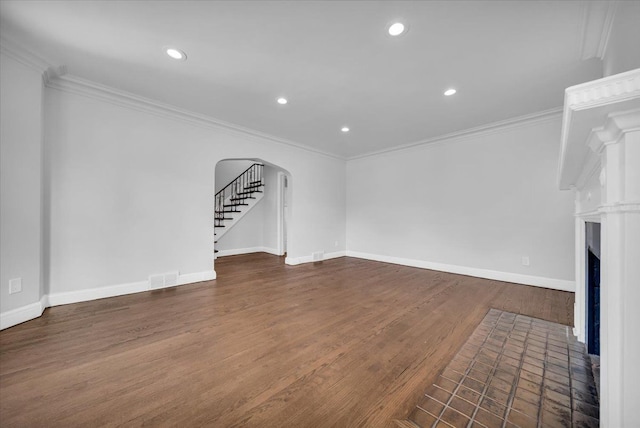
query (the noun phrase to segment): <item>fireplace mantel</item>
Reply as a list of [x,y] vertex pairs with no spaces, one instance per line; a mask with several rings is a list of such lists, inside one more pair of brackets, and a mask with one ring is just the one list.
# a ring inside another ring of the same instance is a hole
[[585,276],[585,221],[600,222],[602,226],[600,339],[601,343],[601,377],[600,418],[602,426],[621,427],[634,426],[637,420],[637,405],[640,401],[640,368],[636,361],[640,351],[640,336],[637,332],[640,321],[640,199],[640,68],[568,88],[565,93],[558,180],[560,190],[575,190],[576,276],[575,333],[581,341],[585,340],[586,283]]

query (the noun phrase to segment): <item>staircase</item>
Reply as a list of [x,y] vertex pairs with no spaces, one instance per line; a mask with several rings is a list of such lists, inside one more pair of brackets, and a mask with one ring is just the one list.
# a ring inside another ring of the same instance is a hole
[[[255,163],[237,177],[231,182],[218,192],[215,195],[214,215],[215,243],[225,234],[262,199],[263,195],[264,185],[263,164]],[[215,253],[219,252],[216,248]]]

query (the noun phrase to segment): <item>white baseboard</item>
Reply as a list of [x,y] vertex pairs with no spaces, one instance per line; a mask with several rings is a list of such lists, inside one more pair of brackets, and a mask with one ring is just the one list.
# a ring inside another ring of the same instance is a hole
[[[99,299],[124,295],[131,294],[139,292],[150,291],[148,280],[135,282],[75,291],[55,293],[42,296],[41,301],[31,304],[9,311],[0,314],[0,330],[4,329],[41,316],[45,308],[50,307]],[[179,275],[177,285],[183,285],[198,282],[212,280],[216,278],[216,271],[205,271],[201,272]],[[162,287],[165,288],[174,286]]]
[[[539,287],[575,292],[575,282],[571,281],[475,268],[409,259],[351,251],[339,251],[324,254],[323,260],[331,259],[345,256],[440,271]],[[69,292],[55,293],[43,296],[40,301],[21,307],[0,314],[0,330],[4,329],[41,316],[45,308],[49,307],[141,292],[150,290],[148,280]],[[182,285],[196,282],[212,280],[216,278],[216,271],[206,271],[180,275],[176,285]],[[220,251],[221,255],[245,254],[255,252],[265,252],[277,255],[277,250],[263,247],[250,248]],[[313,262],[313,257],[309,255],[300,257],[287,257],[284,262],[289,265],[296,265]]]
[[[309,263],[314,262],[312,254],[308,256],[294,257],[285,257],[285,264],[290,265],[297,265],[305,263]],[[347,253],[345,251],[336,251],[338,252],[326,253],[324,254],[322,260],[318,260],[321,261],[340,257],[344,257]]]
[[34,319],[40,317],[45,308],[41,301],[24,306],[0,314],[0,330]]
[[[96,288],[67,292],[48,294],[48,306],[55,306],[94,300],[130,294],[147,291],[150,291],[148,280]],[[216,275],[214,270],[194,273],[178,275],[177,285],[171,285],[166,287],[154,288],[154,290],[193,283],[203,281],[215,279]]]
[[431,262],[421,260],[401,258],[353,251],[346,251],[346,256],[407,266],[464,275],[507,282],[527,285],[572,292],[575,292],[575,282],[573,281],[534,276],[469,267]]
[[220,250],[216,255],[218,257],[222,257],[236,255],[246,254],[260,252],[264,252],[275,255],[280,256],[277,249],[266,247],[247,247],[249,248],[244,248],[224,250]]
[[277,248],[262,247],[262,252],[266,252],[266,253],[278,256],[282,256],[283,254],[279,252]]
[[48,300],[49,306],[56,306],[106,298],[136,293],[149,290],[149,281],[139,281],[135,282],[115,285],[67,292],[52,293],[48,295]]
[[184,274],[179,276],[178,280],[177,285],[182,285],[204,281],[215,280],[217,276],[215,270],[210,271],[206,271],[188,274]]

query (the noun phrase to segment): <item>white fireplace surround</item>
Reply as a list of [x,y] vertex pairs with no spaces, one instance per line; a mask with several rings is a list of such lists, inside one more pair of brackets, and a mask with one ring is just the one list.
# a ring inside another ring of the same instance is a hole
[[600,222],[602,227],[601,262],[601,334],[601,377],[600,418],[602,426],[618,427],[637,426],[637,405],[640,401],[640,369],[635,361],[640,353],[640,336],[636,330],[640,324],[640,312],[637,308],[640,303],[640,68],[572,87],[566,90],[563,117],[562,142],[558,182],[560,189],[575,191],[575,240],[576,262],[575,333],[584,343],[586,328],[586,289],[585,222]]

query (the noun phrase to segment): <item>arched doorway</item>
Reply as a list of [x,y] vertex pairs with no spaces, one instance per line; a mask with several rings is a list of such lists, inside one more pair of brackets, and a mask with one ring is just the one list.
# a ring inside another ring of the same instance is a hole
[[235,158],[221,160],[216,164],[215,171],[214,226],[215,233],[214,240],[215,258],[248,253],[263,252],[279,256],[285,256],[289,246],[291,198],[292,177],[290,173],[282,167],[257,158]]

